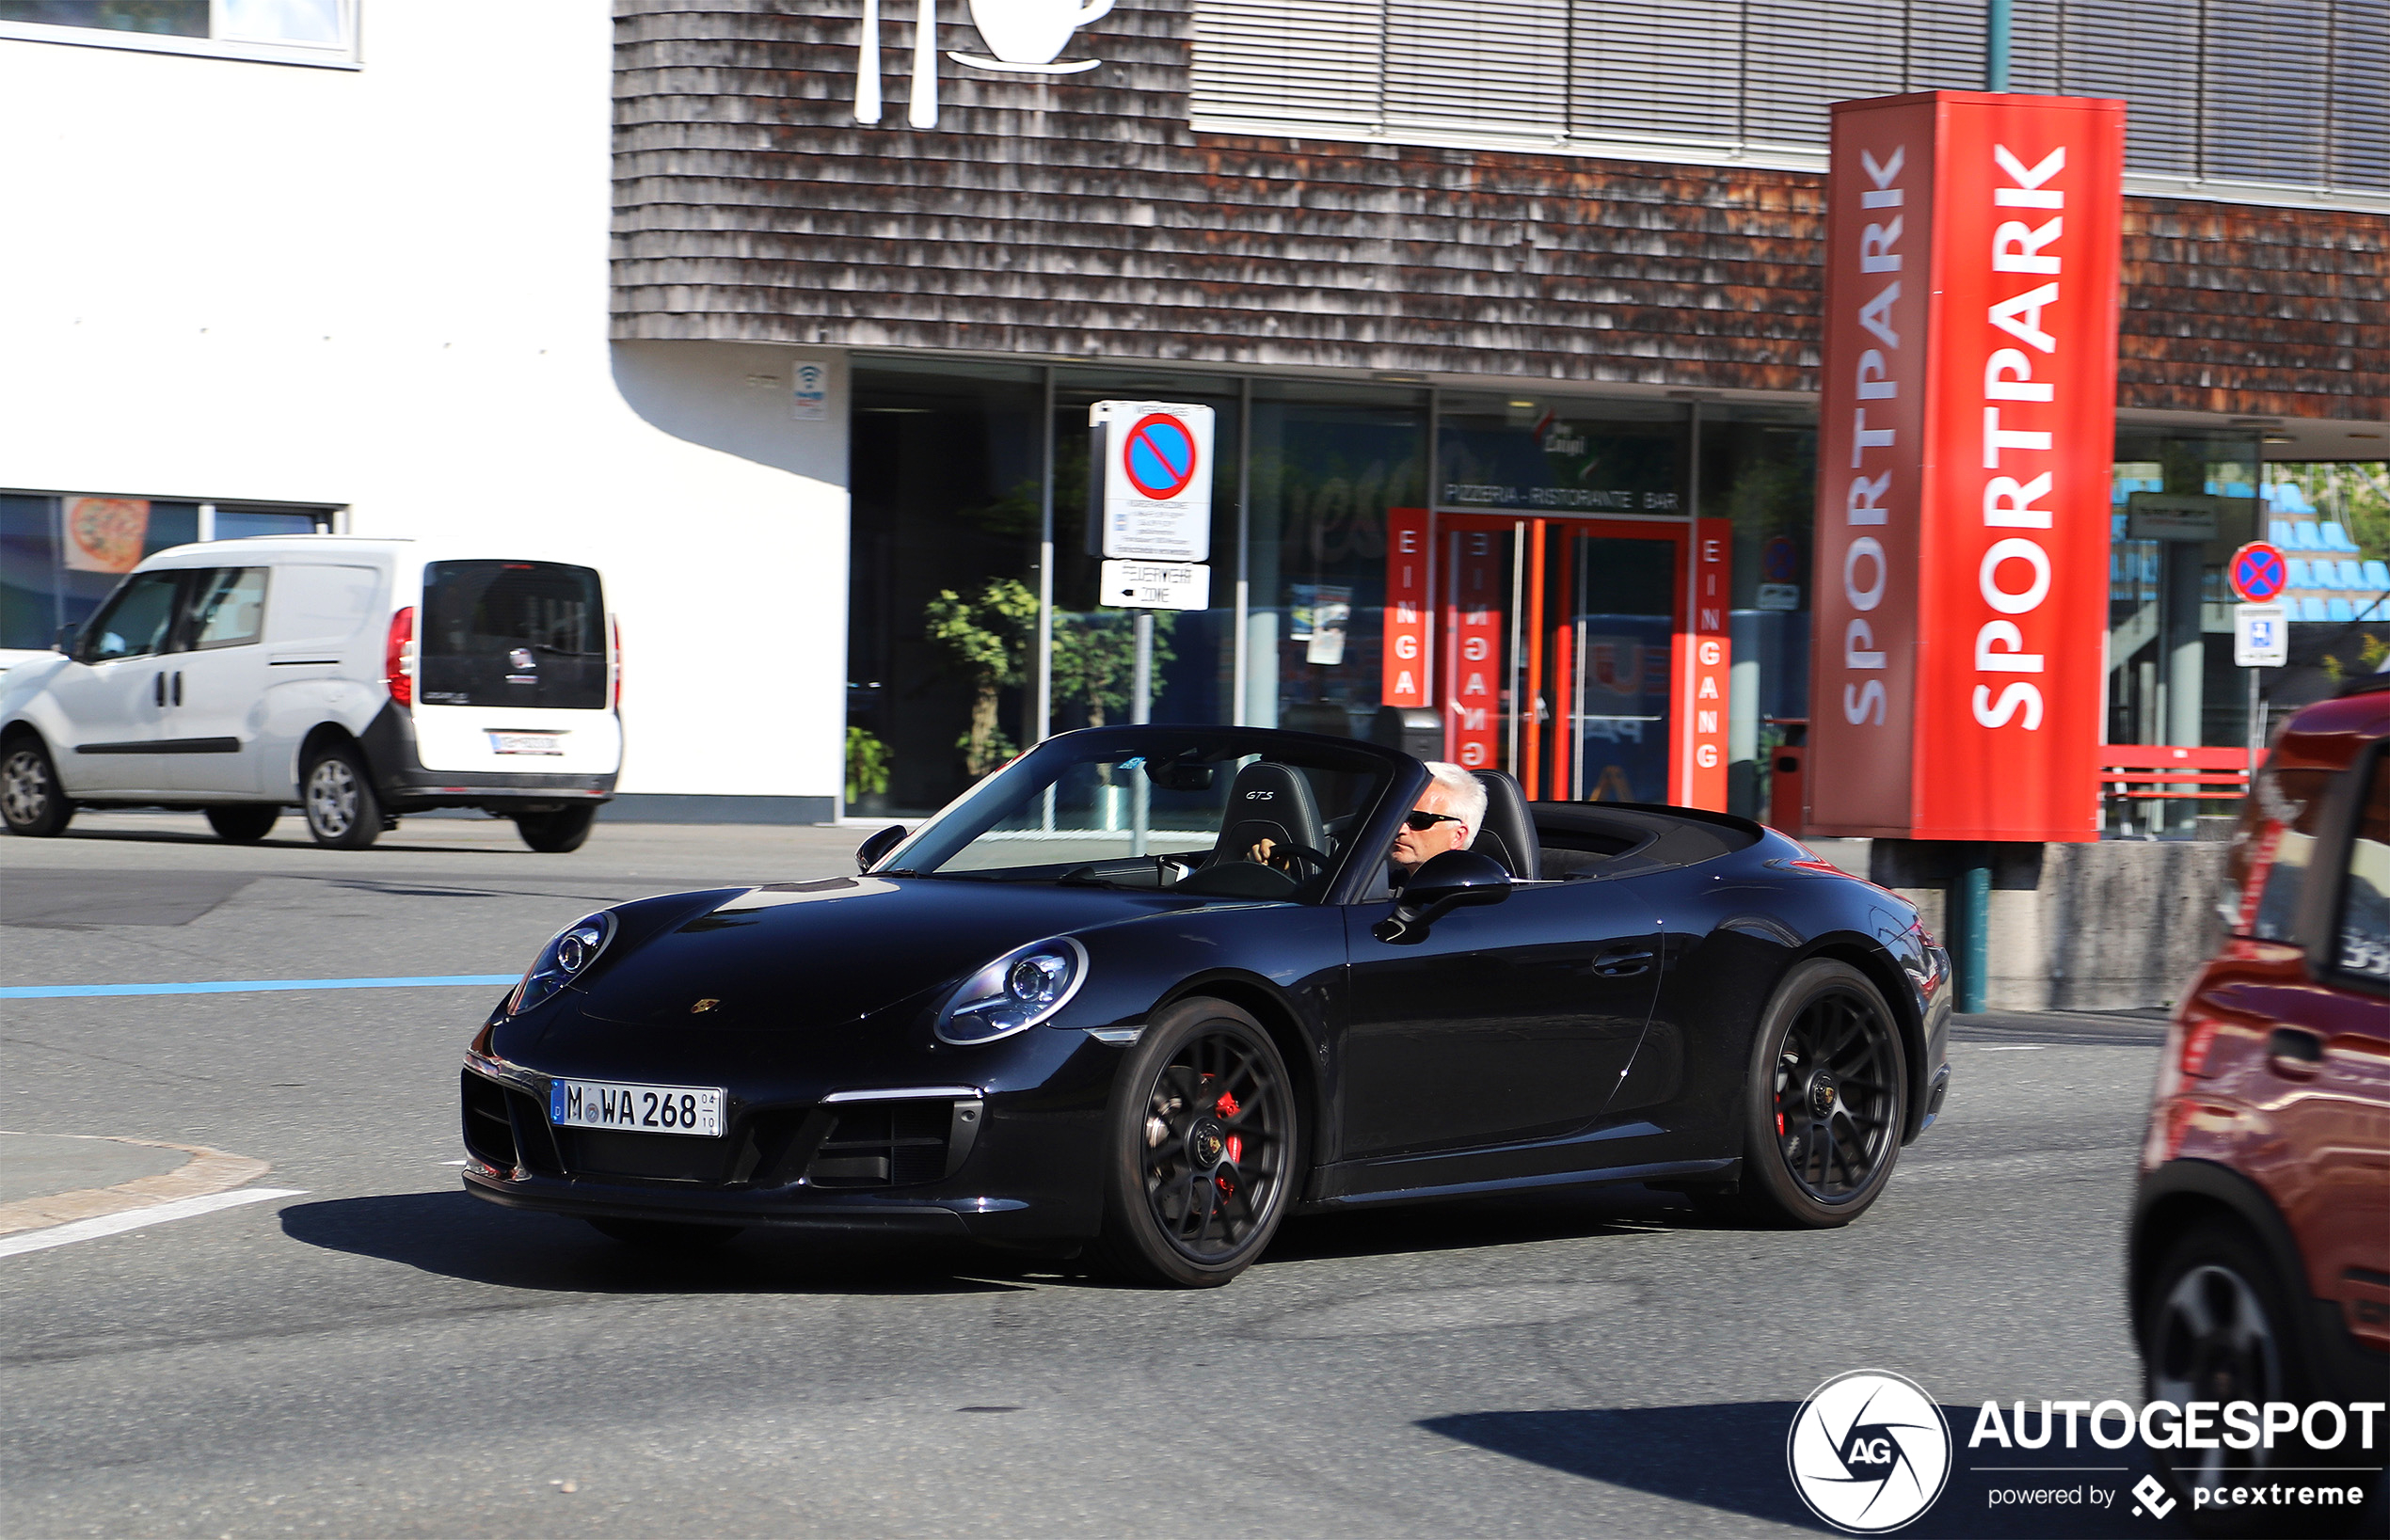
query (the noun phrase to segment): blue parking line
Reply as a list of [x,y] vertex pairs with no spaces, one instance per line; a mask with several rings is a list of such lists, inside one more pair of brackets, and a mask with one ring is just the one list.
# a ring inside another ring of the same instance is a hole
[[491,987],[516,984],[519,975],[502,975],[305,979],[247,980],[183,983],[64,985],[0,987],[0,999],[26,999],[202,994],[236,992],[434,987]]

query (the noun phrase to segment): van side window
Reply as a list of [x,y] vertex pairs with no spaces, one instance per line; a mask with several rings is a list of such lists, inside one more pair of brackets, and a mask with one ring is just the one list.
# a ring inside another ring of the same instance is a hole
[[2338,923],[2336,966],[2344,973],[2373,981],[2390,983],[2390,757],[2376,754],[2365,797],[2359,808],[2349,853]]
[[371,567],[285,563],[275,567],[265,632],[269,644],[308,643],[338,648],[366,626],[381,583],[379,574]]
[[206,570],[196,575],[189,619],[190,647],[200,650],[255,643],[263,632],[269,570],[262,567]]
[[117,592],[84,633],[88,642],[79,649],[83,661],[94,663],[155,654],[165,646],[176,613],[176,598],[183,574],[174,570],[135,574]]

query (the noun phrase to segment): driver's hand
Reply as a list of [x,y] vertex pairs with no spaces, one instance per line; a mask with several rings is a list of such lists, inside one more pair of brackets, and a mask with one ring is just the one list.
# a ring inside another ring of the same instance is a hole
[[1276,846],[1273,839],[1262,838],[1250,847],[1246,854],[1246,861],[1275,866],[1274,853]]

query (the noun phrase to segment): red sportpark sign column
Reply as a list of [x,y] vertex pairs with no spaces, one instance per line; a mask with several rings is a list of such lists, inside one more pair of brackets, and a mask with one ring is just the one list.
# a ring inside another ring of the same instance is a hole
[[2107,617],[2124,103],[2107,100],[1936,91],[1835,104],[1830,166],[1807,828],[1819,834],[2034,841],[2096,838],[2095,784]]

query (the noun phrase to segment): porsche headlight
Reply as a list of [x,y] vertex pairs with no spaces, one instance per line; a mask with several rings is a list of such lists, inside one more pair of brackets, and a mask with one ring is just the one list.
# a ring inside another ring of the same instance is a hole
[[508,1014],[516,1014],[539,1005],[586,971],[610,943],[616,930],[616,919],[611,912],[598,912],[569,925],[545,945],[508,1002]]
[[1084,980],[1088,969],[1087,953],[1076,939],[1061,937],[1023,946],[996,960],[968,978],[943,1008],[935,1028],[938,1038],[956,1044],[975,1044],[1008,1036],[1049,1019],[1066,1004]]

